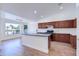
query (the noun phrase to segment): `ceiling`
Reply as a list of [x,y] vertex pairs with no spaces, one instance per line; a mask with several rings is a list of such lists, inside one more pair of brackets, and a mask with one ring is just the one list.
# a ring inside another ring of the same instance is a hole
[[[2,5],[2,10],[13,14],[24,18],[27,19],[37,21],[40,19],[45,18],[58,13],[64,10],[64,11],[69,10],[73,10],[73,9],[75,5],[74,3],[64,3],[62,4],[63,8],[63,10],[60,10],[58,4],[59,3],[4,3],[0,4]],[[36,11],[36,14],[34,14],[34,11]]]

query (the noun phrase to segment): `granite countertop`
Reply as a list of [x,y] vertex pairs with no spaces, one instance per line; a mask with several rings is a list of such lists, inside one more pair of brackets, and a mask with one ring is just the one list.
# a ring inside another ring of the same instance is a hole
[[38,33],[24,33],[26,34],[21,34],[24,35],[34,36],[38,36],[47,37],[49,36],[53,33],[44,33],[46,34],[42,33],[44,34]]

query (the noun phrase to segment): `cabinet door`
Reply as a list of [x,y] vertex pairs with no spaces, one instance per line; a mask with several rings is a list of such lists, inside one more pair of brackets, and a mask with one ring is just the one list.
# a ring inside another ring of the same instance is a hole
[[56,28],[71,28],[72,26],[72,25],[71,21],[58,21],[60,22],[56,22],[55,27]]
[[73,20],[72,21],[73,28],[76,28],[77,27],[77,23],[76,20],[77,19]]
[[70,38],[70,42],[73,48],[76,48],[76,36],[72,36],[71,34]]
[[48,24],[49,23],[39,23],[38,26],[38,28],[47,28]]
[[54,23],[54,27],[57,28],[76,28],[76,19],[72,20],[62,21],[58,21]]
[[38,28],[42,28],[42,24],[40,22],[38,25]]
[[76,19],[71,19],[73,20],[69,20],[59,21],[52,22],[40,23],[38,25],[39,28],[47,28],[49,24],[50,25],[51,25],[55,28],[76,28]]
[[56,22],[48,22],[48,25],[50,25],[54,27],[55,23]]
[[61,42],[70,43],[70,35],[68,34],[60,34],[62,33],[58,34],[60,33],[55,33],[54,35],[53,33],[53,37],[52,40],[55,41]]
[[42,26],[42,28],[47,28],[48,26],[48,24],[47,23],[43,23]]
[[54,28],[59,28],[59,22],[55,22],[54,24]]
[[69,21],[63,21],[59,23],[59,27],[62,28],[70,28],[71,26],[71,22]]

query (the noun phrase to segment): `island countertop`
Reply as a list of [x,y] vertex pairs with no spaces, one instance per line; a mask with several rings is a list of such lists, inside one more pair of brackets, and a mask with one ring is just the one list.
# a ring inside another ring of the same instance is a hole
[[48,53],[50,46],[50,38],[49,37],[53,34],[51,33],[24,33],[26,34],[22,34],[22,39],[21,40],[23,45],[36,49],[43,52]]
[[40,33],[24,33],[26,34],[21,34],[23,35],[34,36],[38,36],[47,37],[51,35],[53,33],[42,33],[44,34]]

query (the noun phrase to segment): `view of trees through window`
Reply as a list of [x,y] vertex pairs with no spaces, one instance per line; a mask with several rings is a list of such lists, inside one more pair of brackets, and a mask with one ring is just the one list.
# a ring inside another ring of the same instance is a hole
[[6,35],[19,34],[20,31],[19,24],[10,23],[6,23],[5,26],[6,31],[5,32]]

